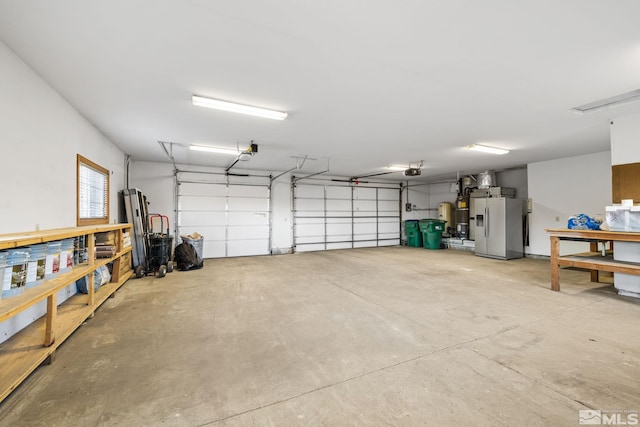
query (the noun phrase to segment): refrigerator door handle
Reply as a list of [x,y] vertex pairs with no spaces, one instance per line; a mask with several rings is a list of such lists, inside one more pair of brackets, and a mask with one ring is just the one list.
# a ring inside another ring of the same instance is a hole
[[485,224],[484,231],[485,237],[488,237],[489,235],[489,226],[490,222],[489,217],[489,211],[488,207],[485,207]]

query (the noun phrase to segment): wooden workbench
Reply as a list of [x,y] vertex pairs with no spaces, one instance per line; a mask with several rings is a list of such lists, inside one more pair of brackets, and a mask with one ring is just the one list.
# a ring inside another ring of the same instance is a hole
[[[619,261],[613,259],[613,250],[603,252],[598,250],[597,243],[612,242],[611,248],[616,241],[640,243],[640,233],[611,231],[591,230],[550,229],[545,229],[550,238],[551,290],[560,291],[559,272],[561,266],[581,268],[591,270],[591,281],[598,281],[598,271],[604,271],[640,275],[640,263]],[[580,241],[590,243],[590,252],[560,256],[560,244],[561,240],[570,241]]]

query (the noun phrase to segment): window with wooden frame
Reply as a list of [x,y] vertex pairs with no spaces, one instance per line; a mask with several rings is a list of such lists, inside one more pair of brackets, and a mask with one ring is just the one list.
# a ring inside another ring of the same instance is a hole
[[77,226],[101,224],[109,224],[109,170],[97,164],[78,154],[77,157]]

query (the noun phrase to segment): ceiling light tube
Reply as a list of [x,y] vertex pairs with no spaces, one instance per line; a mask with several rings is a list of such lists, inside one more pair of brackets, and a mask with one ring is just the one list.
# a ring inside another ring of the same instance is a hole
[[210,152],[214,153],[223,154],[235,155],[236,156],[240,154],[240,151],[237,149],[217,147],[197,145],[190,145],[189,148],[194,151]]
[[477,144],[472,144],[465,147],[469,150],[477,151],[487,153],[499,155],[503,155],[509,153],[509,150],[483,145]]
[[198,106],[220,110],[255,116],[277,120],[284,120],[288,114],[283,112],[256,107],[239,104],[193,95],[192,100],[193,105]]
[[387,166],[386,168],[393,171],[403,171],[407,169],[408,167],[409,166],[397,165],[390,165],[392,166]]
[[640,89],[614,96],[572,108],[570,111],[579,114],[586,114],[593,113],[622,105],[628,103],[640,101]]

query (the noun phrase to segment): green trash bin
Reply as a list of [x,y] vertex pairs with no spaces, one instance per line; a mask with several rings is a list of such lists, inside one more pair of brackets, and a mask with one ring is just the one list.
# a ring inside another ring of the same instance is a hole
[[407,246],[414,247],[422,247],[423,243],[423,237],[419,229],[418,220],[405,220],[405,227],[407,238]]
[[419,221],[419,227],[422,233],[423,237],[423,247],[426,249],[430,249],[435,250],[440,249],[440,245],[442,240],[442,234],[444,230],[446,221],[435,219],[424,219]]

